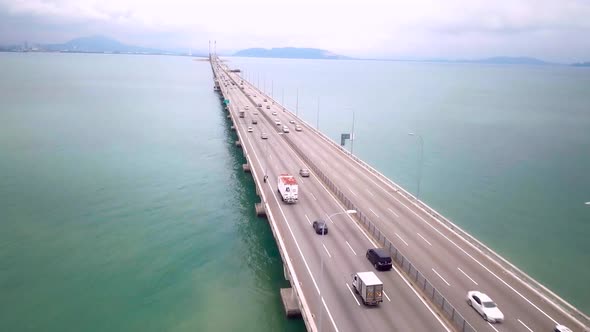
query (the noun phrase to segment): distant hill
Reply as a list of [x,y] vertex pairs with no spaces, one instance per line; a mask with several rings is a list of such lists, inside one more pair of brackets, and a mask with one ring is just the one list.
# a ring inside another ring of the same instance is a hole
[[252,48],[238,51],[232,55],[234,56],[251,57],[274,58],[286,58],[309,59],[352,59],[349,57],[335,54],[329,51],[312,48],[304,48],[287,47],[283,48],[274,48],[270,49],[258,48]]
[[107,53],[134,53],[157,54],[164,54],[168,52],[160,50],[129,45],[124,44],[116,40],[103,36],[91,36],[87,37],[77,38],[62,44],[51,44],[41,45],[40,48],[44,50],[51,51],[74,52]]
[[590,62],[579,62],[581,63],[577,63],[571,64],[572,66],[581,67],[590,67]]
[[531,65],[546,65],[550,63],[535,58],[525,57],[513,57],[501,56],[499,57],[492,57],[483,59],[473,60],[467,60],[466,62],[482,63],[487,64],[508,64]]

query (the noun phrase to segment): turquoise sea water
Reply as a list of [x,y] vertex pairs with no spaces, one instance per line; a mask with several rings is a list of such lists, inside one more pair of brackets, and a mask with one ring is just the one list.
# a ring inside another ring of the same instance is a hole
[[285,320],[278,289],[286,286],[278,252],[266,221],[255,217],[253,206],[256,199],[252,180],[241,171],[242,156],[233,143],[219,100],[212,90],[211,70],[208,63],[178,57],[39,54],[0,54],[0,98],[2,102],[0,120],[0,331],[304,331],[302,322]]
[[[213,331],[303,331],[302,322],[285,320],[278,289],[285,286],[279,254],[266,221],[255,217],[253,205],[257,200],[251,178],[241,171],[242,158],[212,87],[210,64],[183,57],[67,54],[0,54],[0,331]],[[335,139],[352,128],[352,112],[356,116],[354,152],[412,192],[416,191],[419,144],[408,132],[422,134],[425,143],[421,198],[581,309],[590,312],[590,207],[583,203],[590,200],[590,73],[586,68],[463,65],[389,62],[251,59],[231,58],[229,64],[240,68],[273,95],[314,125],[320,97],[319,128]]]

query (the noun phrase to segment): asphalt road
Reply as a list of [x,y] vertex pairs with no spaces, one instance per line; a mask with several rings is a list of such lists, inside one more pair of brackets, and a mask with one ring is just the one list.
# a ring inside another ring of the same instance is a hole
[[[246,82],[244,91],[230,84],[226,89],[236,109],[250,108],[242,126],[238,126],[252,142],[252,148],[261,154],[261,163],[268,163],[271,190],[276,188],[276,172],[294,174],[305,164],[285,142],[285,134],[325,174],[335,174],[330,178],[355,206],[366,215],[471,324],[477,331],[550,331],[559,322],[577,331],[585,329],[542,295],[536,292],[444,225],[432,217],[374,174],[368,171],[338,147],[322,138],[317,132]],[[285,210],[287,220],[302,220],[307,224],[295,238],[305,244],[302,256],[314,266],[309,273],[321,270],[320,257],[324,256],[325,277],[322,289],[324,298],[334,301],[329,310],[339,313],[335,323],[343,322],[353,330],[362,319],[351,313],[356,303],[351,306],[338,285],[350,285],[349,277],[352,272],[372,269],[363,255],[368,247],[375,246],[353,219],[346,215],[337,215],[335,223],[329,223],[331,233],[323,239],[326,250],[305,219],[312,220],[343,209],[332,196],[313,175],[309,178],[300,179],[300,202],[292,206],[277,205],[272,208]],[[394,316],[401,314],[395,321],[398,325],[387,325],[387,318],[377,319],[370,315],[359,327],[366,327],[368,322],[380,322],[374,327],[378,330],[444,330],[435,318],[432,326],[423,325],[433,314],[419,301],[411,299],[416,297],[397,272],[378,273],[392,302],[386,300],[378,310],[361,307],[355,311],[386,312]],[[504,313],[505,321],[500,324],[488,324],[464,300],[469,289],[483,291],[493,299]],[[267,120],[275,118],[291,129],[289,134],[277,133],[277,126]],[[259,130],[265,130],[270,136],[268,143],[260,139]],[[296,133],[290,119],[303,126],[303,131]],[[249,93],[254,101],[264,106],[259,110],[244,93]],[[258,125],[248,124],[252,117],[258,117]],[[241,78],[232,72],[231,76],[238,84]],[[407,325],[400,325],[404,318],[411,318]],[[253,133],[246,133],[247,126],[255,128]],[[401,293],[407,295],[402,302],[398,302]],[[350,323],[346,315],[354,315]],[[348,265],[357,260],[359,265]],[[252,115],[256,109],[258,116]]]
[[[303,299],[313,318],[313,323],[320,331],[450,331],[430,307],[397,271],[375,272],[384,284],[384,302],[376,307],[365,307],[358,296],[352,292],[351,275],[356,272],[375,271],[364,255],[367,249],[375,246],[373,241],[348,214],[340,214],[328,219],[329,215],[345,211],[341,205],[314,175],[303,179],[297,174],[303,162],[284,140],[275,123],[270,123],[239,89],[224,87],[225,95],[231,101],[230,105],[243,148],[247,149],[252,161],[250,168],[261,179],[264,173],[268,174],[268,181],[262,186],[273,220],[288,253],[304,295]],[[297,175],[300,191],[298,203],[289,205],[282,202],[277,191],[277,176],[283,173]],[[329,235],[316,235],[310,223],[319,218],[327,219],[329,226]],[[244,118],[238,118],[237,109],[243,109],[247,104],[250,108]],[[269,139],[261,139],[261,132],[267,132]],[[258,118],[258,125],[251,124],[252,118]],[[253,128],[253,132],[246,132],[249,125]]]

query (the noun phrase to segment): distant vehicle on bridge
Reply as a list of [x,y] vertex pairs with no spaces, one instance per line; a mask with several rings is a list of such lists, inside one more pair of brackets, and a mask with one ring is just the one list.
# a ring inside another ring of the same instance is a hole
[[282,174],[278,176],[277,184],[278,182],[278,191],[280,194],[283,201],[287,203],[296,203],[298,200],[298,185],[296,180],[294,176],[286,174]]
[[352,284],[354,289],[356,293],[360,295],[362,302],[366,305],[377,305],[381,302],[383,302],[383,284],[380,279],[376,276],[374,272],[358,272],[352,275]]
[[381,248],[376,248],[372,249],[367,249],[366,257],[377,270],[388,270],[392,269],[392,260],[390,254],[385,249]]
[[487,321],[491,323],[500,323],[504,321],[504,316],[495,303],[491,299],[490,297],[485,294],[478,291],[469,291],[467,295],[467,303],[473,308]]

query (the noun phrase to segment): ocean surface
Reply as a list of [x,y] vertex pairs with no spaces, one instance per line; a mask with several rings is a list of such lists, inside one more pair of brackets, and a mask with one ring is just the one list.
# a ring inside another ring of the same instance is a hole
[[[252,179],[241,171],[242,157],[214,89],[209,63],[185,57],[81,54],[0,54],[0,306],[0,331],[305,331],[304,323],[285,319],[278,289],[286,286],[280,257],[267,222],[254,216],[254,204],[257,200]],[[590,312],[590,206],[584,203],[590,200],[590,72],[588,68],[411,63],[403,62],[294,60],[227,58],[229,64],[245,70],[244,75],[335,140],[354,128],[354,153],[415,194],[420,170],[420,198],[586,313]],[[424,157],[421,165],[419,140],[409,131],[424,137]]]

